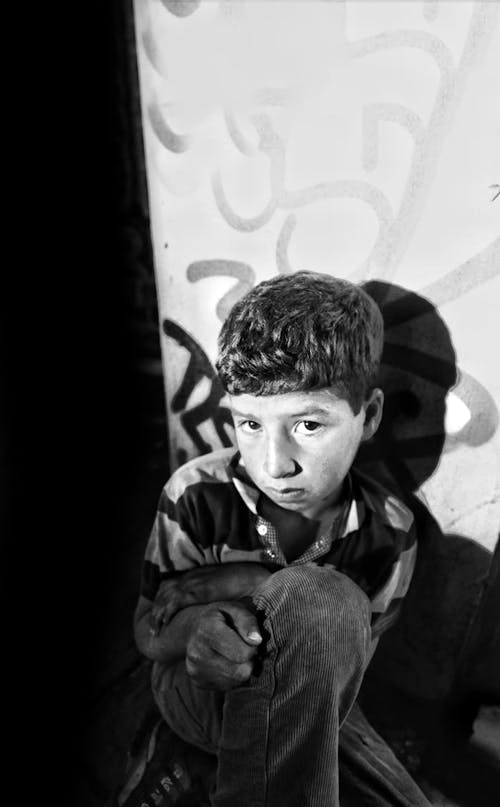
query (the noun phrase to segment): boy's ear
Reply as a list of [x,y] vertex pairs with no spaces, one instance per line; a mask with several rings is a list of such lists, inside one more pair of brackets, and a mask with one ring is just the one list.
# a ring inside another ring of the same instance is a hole
[[381,422],[383,410],[384,394],[380,388],[374,388],[363,404],[365,416],[365,420],[363,428],[362,441],[366,441],[372,438],[376,432]]

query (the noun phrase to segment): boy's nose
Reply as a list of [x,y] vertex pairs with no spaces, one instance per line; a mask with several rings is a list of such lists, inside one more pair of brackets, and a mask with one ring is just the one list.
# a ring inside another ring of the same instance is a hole
[[292,476],[296,474],[299,468],[298,464],[293,457],[291,451],[291,447],[287,440],[283,438],[277,437],[268,440],[266,446],[266,452],[264,460],[264,470],[269,477],[274,478],[280,478]]

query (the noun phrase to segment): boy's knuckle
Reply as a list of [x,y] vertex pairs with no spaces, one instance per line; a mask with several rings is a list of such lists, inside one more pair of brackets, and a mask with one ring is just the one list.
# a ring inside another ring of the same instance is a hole
[[193,658],[191,658],[187,656],[186,658],[185,665],[187,674],[192,678],[195,678],[197,673],[197,669],[196,665],[192,659]]
[[233,672],[233,679],[241,683],[245,681],[250,677],[251,671],[251,666],[248,664],[240,664]]

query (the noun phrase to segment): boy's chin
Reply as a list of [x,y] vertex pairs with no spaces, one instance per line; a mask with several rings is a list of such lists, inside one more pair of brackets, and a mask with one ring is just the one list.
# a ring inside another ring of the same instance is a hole
[[311,502],[304,491],[299,491],[281,494],[270,491],[266,491],[266,495],[275,505],[284,510],[294,512],[310,519],[314,517],[317,508],[317,504]]

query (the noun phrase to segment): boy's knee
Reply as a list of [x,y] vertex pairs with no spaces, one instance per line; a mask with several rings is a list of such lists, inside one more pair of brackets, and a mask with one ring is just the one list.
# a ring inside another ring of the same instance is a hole
[[304,633],[310,636],[312,631],[315,635],[323,636],[325,642],[337,643],[339,639],[357,642],[366,645],[370,632],[370,607],[368,597],[354,582],[344,575],[329,567],[319,567],[310,565],[288,567],[273,574],[259,588],[253,598],[255,606],[270,620],[280,635],[285,636],[288,631],[296,635]]

